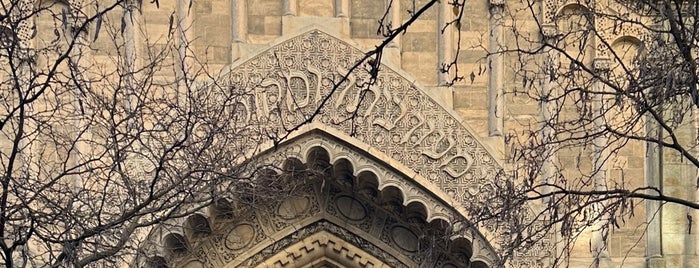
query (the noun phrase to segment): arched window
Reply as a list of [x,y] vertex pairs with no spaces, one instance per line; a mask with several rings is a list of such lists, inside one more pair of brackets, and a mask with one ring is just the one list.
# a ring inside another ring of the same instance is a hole
[[14,31],[8,27],[4,26],[0,26],[0,49],[4,50],[12,48],[13,46],[17,44],[17,37]]
[[594,57],[594,41],[592,32],[594,31],[594,18],[593,14],[587,7],[577,4],[571,4],[563,7],[558,13],[555,20],[558,32],[561,36],[559,43],[559,47],[565,51],[568,57],[565,57],[582,63],[586,65],[590,63]]
[[624,36],[616,39],[612,44],[612,50],[613,54],[612,59],[615,64],[611,67],[615,69],[624,67],[629,70],[634,69],[638,55],[641,45],[641,41],[634,37],[628,36]]
[[70,7],[62,1],[42,1],[38,8],[38,15],[35,20],[35,26],[37,30],[37,35],[35,41],[35,48],[40,50],[43,49],[50,49],[52,50],[59,49],[66,44],[70,35],[70,22],[71,18],[70,11]]

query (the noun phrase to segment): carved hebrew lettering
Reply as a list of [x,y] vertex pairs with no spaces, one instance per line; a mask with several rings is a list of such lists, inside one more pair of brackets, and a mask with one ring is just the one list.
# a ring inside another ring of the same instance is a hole
[[[278,103],[283,96],[282,86],[276,81],[267,79],[260,82],[260,87],[256,88],[254,92],[255,98],[255,103],[257,115],[259,120],[268,119],[270,115],[270,112],[277,108]],[[269,93],[274,93],[268,89],[273,86],[277,87],[276,95]]]
[[[409,119],[409,123],[414,126],[408,130],[403,136],[403,137],[400,142],[401,145],[410,141],[413,142],[413,145],[417,145],[419,142],[419,138],[413,134],[417,131],[416,130],[423,126],[426,122],[425,118],[424,117],[421,113],[414,113]],[[413,119],[417,120],[417,122],[413,121]]]
[[321,83],[322,77],[322,73],[320,69],[312,65],[309,65],[306,67],[309,72],[316,76],[316,80],[315,97],[314,97],[316,104],[319,104],[322,99]]
[[[455,146],[456,142],[451,136],[445,135],[443,131],[439,129],[439,137],[432,146],[431,148],[428,148],[421,153],[435,160],[441,159],[443,157]],[[447,144],[448,144],[446,148],[440,148],[440,146],[446,140]]]
[[451,157],[445,159],[439,167],[442,167],[447,174],[453,178],[458,178],[466,174],[471,165],[473,161],[469,155],[458,152],[457,154]]
[[[300,71],[294,70],[288,70],[285,72],[283,72],[283,77],[285,78],[286,82],[287,89],[285,99],[286,97],[286,103],[288,110],[293,112],[298,108],[305,108],[310,102],[311,95],[310,92],[310,87],[309,83],[308,78],[305,73]],[[303,80],[303,88],[305,92],[304,96],[297,96],[293,90],[293,84],[294,86],[293,78],[297,78]]]
[[[346,86],[341,90],[340,90],[338,95],[337,100],[334,104],[334,109],[339,109],[341,105],[345,104],[344,100],[347,95],[353,88],[356,82],[356,77],[354,74],[350,74],[347,78]],[[358,105],[360,96],[358,93],[355,99],[352,103],[347,103],[345,110],[349,113],[353,113],[356,109]],[[336,72],[341,75],[345,74],[349,71],[341,67],[337,67]]]
[[[387,103],[385,109],[383,118],[378,118],[374,120],[374,124],[379,126],[389,131],[393,129],[398,121],[402,120],[406,116],[407,112],[407,104],[396,96],[392,97],[388,87],[384,87],[383,92]],[[392,109],[394,105],[397,105],[399,110],[400,110],[398,118],[390,118]]]
[[[230,72],[232,88],[252,95],[247,104],[242,101],[240,109],[250,110],[251,117],[240,115],[239,118],[251,118],[259,123],[269,123],[269,133],[279,131],[279,124],[290,126],[301,123],[308,114],[313,113],[323,99],[328,98],[329,91],[335,94],[314,120],[318,122],[331,122],[330,127],[342,132],[354,135],[373,148],[394,157],[397,162],[404,163],[442,188],[469,189],[487,181],[490,174],[482,170],[498,170],[497,163],[487,151],[465,127],[456,122],[461,122],[434,101],[409,79],[385,65],[374,84],[369,85],[370,73],[361,68],[348,75],[346,80],[333,91],[337,77],[347,74],[347,69],[365,54],[348,44],[317,30],[311,30],[305,34],[282,41],[249,60],[238,64]],[[279,65],[267,59],[282,59]],[[456,142],[460,140],[475,140],[475,143]]]

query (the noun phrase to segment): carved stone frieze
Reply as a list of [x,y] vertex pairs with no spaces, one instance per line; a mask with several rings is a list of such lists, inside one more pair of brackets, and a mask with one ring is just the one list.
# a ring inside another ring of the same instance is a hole
[[[375,245],[363,238],[335,224],[325,221],[321,221],[305,227],[299,230],[293,235],[282,238],[238,265],[236,267],[256,267],[264,262],[284,267],[295,259],[299,259],[313,250],[325,247],[331,247],[331,250],[344,254],[343,257],[351,259],[376,259],[392,267],[415,267],[417,263],[406,263],[396,258],[382,248]],[[294,247],[294,245],[309,237],[318,237],[305,243],[300,247]],[[360,252],[353,250],[348,250],[349,247],[343,245],[349,243],[355,248],[361,249],[364,252]],[[313,236],[315,234],[326,232],[332,236]],[[286,253],[286,256],[274,256],[280,253]],[[332,237],[337,239],[328,239]]]
[[[298,159],[302,162],[308,162],[308,149],[313,148],[322,148],[328,152],[331,164],[336,162],[341,159],[349,160],[354,166],[355,176],[362,172],[370,172],[375,175],[379,190],[389,186],[397,187],[404,195],[403,205],[415,202],[419,202],[425,205],[427,210],[427,220],[431,221],[438,218],[448,221],[452,221],[456,217],[446,203],[442,200],[437,199],[430,193],[421,187],[417,187],[415,182],[411,182],[411,179],[399,174],[394,170],[387,169],[384,164],[372,159],[363,153],[320,132],[316,132],[302,136],[286,144],[279,145],[274,151],[263,155],[256,159],[257,163],[261,165],[266,165],[275,166],[281,165],[284,160],[289,158]],[[342,191],[332,192],[334,188],[329,188],[330,196],[342,195]],[[333,211],[338,208],[337,204],[331,203],[327,205]],[[476,194],[478,188],[473,188],[474,192],[468,194]],[[371,211],[368,211],[368,217],[371,217]],[[307,148],[303,151],[299,148]]]
[[[239,213],[232,216],[211,216],[211,234],[207,236],[188,237],[190,247],[186,256],[172,260],[173,265],[191,265],[195,267],[253,267],[264,264],[285,267],[294,267],[294,263],[301,263],[318,254],[315,250],[327,251],[321,258],[341,253],[340,259],[350,261],[361,266],[371,264],[385,264],[391,267],[415,267],[419,264],[424,264],[428,267],[449,267],[455,263],[468,263],[468,256],[478,257],[487,256],[485,263],[490,265],[496,262],[495,253],[483,237],[474,229],[449,227],[454,222],[465,222],[461,217],[440,200],[410,179],[361,151],[320,131],[312,131],[280,145],[276,150],[261,153],[254,161],[261,166],[286,166],[276,175],[270,174],[264,175],[289,180],[283,186],[294,189],[287,192],[288,196],[274,200],[265,200],[237,205],[254,209],[238,208]],[[466,239],[472,247],[455,253],[450,245],[455,237]],[[322,231],[340,239],[332,242],[309,239],[321,237],[316,235]],[[294,167],[282,163],[296,162]],[[428,223],[442,220],[443,224]],[[357,191],[366,188],[376,191]]]
[[[409,79],[384,65],[374,85],[368,86],[369,73],[361,67],[347,77],[347,81],[340,83],[341,79],[356,61],[363,56],[363,52],[340,40],[318,30],[312,30],[306,33],[282,42],[232,68],[225,76],[229,83],[229,88],[246,96],[240,100],[247,118],[256,125],[265,125],[268,129],[262,132],[283,135],[284,130],[301,123],[315,115],[314,121],[327,125],[349,134],[402,163],[443,189],[454,187],[460,189],[454,198],[465,203],[473,198],[476,193],[487,194],[488,187],[481,187],[490,183],[495,170],[501,169],[494,158],[469,130],[454,116],[434,101]],[[324,107],[317,113],[316,109],[324,102]]]

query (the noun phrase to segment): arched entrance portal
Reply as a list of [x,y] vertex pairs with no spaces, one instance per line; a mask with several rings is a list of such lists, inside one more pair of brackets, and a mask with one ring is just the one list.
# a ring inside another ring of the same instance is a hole
[[[295,138],[256,159],[260,166],[281,168],[263,168],[256,171],[249,185],[237,192],[247,194],[237,201],[221,200],[204,213],[191,216],[181,223],[181,228],[170,228],[160,233],[161,249],[160,256],[149,258],[150,265],[172,267],[492,267],[497,261],[492,249],[477,230],[465,227],[469,224],[442,200],[384,161],[372,158],[367,152],[340,141],[324,132],[316,130]],[[270,165],[278,161],[280,165]]]
[[[347,76],[343,76],[364,53],[351,44],[317,29],[309,30],[276,42],[249,58],[242,59],[221,75],[221,83],[206,91],[212,96],[229,96],[235,99],[230,106],[232,125],[250,126],[236,132],[237,146],[234,153],[250,150],[255,157],[242,160],[254,170],[248,179],[236,180],[234,200],[219,199],[212,208],[173,224],[152,231],[150,238],[161,246],[144,261],[152,266],[187,267],[493,267],[498,261],[493,249],[484,237],[493,238],[492,234],[483,235],[469,225],[464,207],[476,206],[494,193],[493,178],[502,168],[490,152],[450,109],[446,109],[398,68],[383,65],[375,84],[368,86],[369,74],[361,68]],[[295,126],[308,122],[290,138],[261,151],[259,144],[266,141],[258,137],[279,137],[287,134],[288,126]]]

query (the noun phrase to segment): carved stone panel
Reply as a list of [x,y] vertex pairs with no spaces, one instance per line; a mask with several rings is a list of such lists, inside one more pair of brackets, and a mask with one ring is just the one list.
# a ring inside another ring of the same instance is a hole
[[[344,42],[318,30],[312,30],[301,35],[279,43],[234,67],[225,77],[229,83],[229,89],[246,96],[240,101],[246,109],[245,113],[253,125],[265,125],[268,136],[282,136],[286,130],[310,119],[353,136],[390,157],[412,168],[419,174],[444,190],[453,189],[454,198],[466,204],[471,203],[476,195],[490,195],[488,186],[501,168],[493,157],[471,132],[454,116],[437,103],[409,78],[387,66],[381,66],[381,71],[374,84],[369,86],[369,74],[362,65],[347,76],[348,71],[365,53]],[[347,74],[346,82],[340,79]]]

